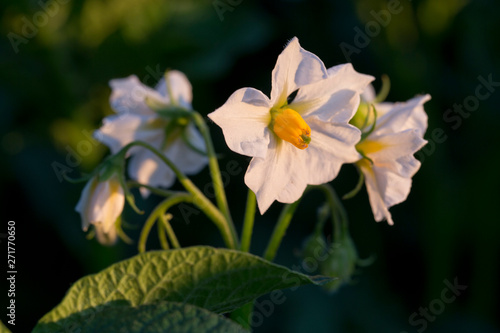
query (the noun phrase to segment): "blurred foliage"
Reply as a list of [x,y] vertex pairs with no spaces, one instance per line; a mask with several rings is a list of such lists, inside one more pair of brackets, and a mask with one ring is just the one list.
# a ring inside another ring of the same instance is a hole
[[[275,306],[272,315],[266,316],[256,332],[390,332],[415,332],[419,326],[410,326],[409,317],[441,296],[445,279],[467,285],[468,289],[428,324],[427,332],[498,332],[499,291],[498,192],[500,180],[497,170],[500,158],[489,148],[500,139],[497,128],[500,93],[495,91],[474,110],[453,123],[444,117],[446,112],[475,94],[479,76],[500,82],[498,0],[427,0],[358,0],[349,2],[292,0],[270,1],[220,1],[230,7],[218,13],[213,1],[107,0],[2,0],[0,16],[0,118],[0,145],[4,162],[0,164],[0,178],[3,220],[15,220],[17,226],[18,292],[16,296],[20,331],[29,331],[40,317],[57,304],[71,284],[85,274],[92,273],[135,253],[135,247],[122,244],[108,249],[86,239],[74,208],[83,186],[60,182],[53,168],[54,161],[73,170],[72,176],[91,171],[107,153],[107,149],[93,140],[90,134],[111,111],[108,104],[110,79],[136,74],[144,83],[153,86],[165,69],[174,68],[185,72],[194,86],[194,108],[205,114],[222,105],[233,91],[246,85],[270,93],[270,77],[276,58],[288,40],[296,35],[304,48],[318,55],[329,67],[346,61],[341,42],[355,47],[356,33],[378,22],[373,15],[396,5],[402,11],[390,15],[388,24],[368,37],[369,42],[350,57],[355,69],[379,77],[385,73],[392,79],[392,89],[387,100],[404,101],[421,92],[433,95],[425,108],[429,115],[428,145],[419,156],[423,163],[407,201],[391,209],[396,226],[374,223],[365,193],[345,202],[351,223],[351,234],[361,257],[377,256],[374,265],[361,269],[355,282],[331,296],[314,287],[286,293],[288,302]],[[304,198],[277,259],[278,263],[299,267],[300,259],[292,254],[313,228],[316,208],[323,198],[314,192]],[[211,127],[223,170],[231,160],[238,162],[243,172],[230,178],[227,186],[235,220],[240,229],[246,191],[242,177],[249,160],[229,151],[217,126]],[[202,244],[223,245],[215,229],[199,214],[186,224],[175,208],[173,224],[183,245]],[[258,217],[251,252],[261,254],[281,207],[275,203],[264,217]],[[347,165],[333,183],[341,195],[353,188],[357,178],[354,169]],[[125,215],[129,235],[136,239],[144,218],[127,209]],[[138,198],[138,203],[145,211],[155,205],[156,197],[144,201]],[[208,184],[207,171],[193,178],[199,184]],[[152,234],[149,248],[159,248]],[[434,130],[442,131],[441,139],[433,137]]]

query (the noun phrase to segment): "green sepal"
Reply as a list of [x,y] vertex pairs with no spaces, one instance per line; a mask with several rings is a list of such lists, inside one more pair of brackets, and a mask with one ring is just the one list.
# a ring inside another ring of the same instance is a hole
[[144,214],[144,211],[139,209],[136,205],[135,201],[135,197],[134,197],[126,183],[124,175],[124,171],[122,167],[122,171],[118,173],[119,180],[122,187],[123,188],[126,200],[136,213],[141,215]]
[[[349,199],[355,196],[361,189],[364,182],[364,174],[358,167],[359,177],[358,181],[354,189],[347,193],[341,198],[343,199]],[[372,164],[374,163],[370,160]],[[366,158],[368,157],[363,157]]]
[[365,156],[364,152],[358,150],[358,152],[363,158],[368,160],[373,167],[374,163],[373,160],[366,155]]
[[134,242],[124,231],[122,227],[123,221],[122,217],[120,215],[115,222],[115,226],[118,236],[127,244],[132,245]]
[[190,118],[192,115],[192,111],[176,104],[176,103],[165,104],[164,102],[150,96],[146,96],[144,100],[145,103],[149,108],[163,117],[170,119],[175,118]]
[[150,96],[146,96],[144,99],[144,103],[152,110],[155,111],[163,109],[166,107],[168,107],[169,106],[162,101]]
[[367,132],[363,132],[361,136],[360,142],[364,140],[367,137],[375,130],[378,116],[377,116],[378,114],[374,105],[375,104],[370,104],[370,110],[369,110],[365,120],[365,123],[362,128],[364,128],[367,124],[369,116],[369,111],[373,108],[374,115],[374,119],[373,123],[371,127]]
[[116,154],[111,156],[107,158],[100,168],[102,170],[99,174],[99,181],[104,181],[116,174],[123,190],[126,200],[136,213],[143,215],[145,213],[137,207],[135,203],[135,199],[127,185],[125,179],[124,172],[126,153],[125,149]]
[[98,177],[98,182],[102,182],[110,179],[116,172],[118,175],[123,174],[124,166],[125,154],[122,152],[117,153],[117,154],[109,156],[97,167]]
[[62,177],[67,181],[74,184],[88,181],[89,180],[95,175],[96,171],[94,171],[91,173],[86,175],[79,178],[72,178],[68,176],[66,172],[64,172],[62,173]]
[[384,101],[388,95],[391,87],[390,80],[388,76],[384,74],[381,78],[382,82],[382,86],[379,92],[375,98],[373,102],[374,103],[380,103]]

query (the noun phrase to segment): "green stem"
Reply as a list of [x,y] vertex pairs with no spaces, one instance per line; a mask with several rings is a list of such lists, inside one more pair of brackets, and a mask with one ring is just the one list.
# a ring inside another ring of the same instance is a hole
[[155,222],[157,217],[153,210],[153,212],[149,215],[143,227],[139,238],[138,247],[138,252],[141,253],[145,252],[146,246],[147,238],[151,230],[151,229]]
[[163,190],[155,187],[137,182],[132,180],[128,180],[126,184],[129,188],[138,187],[143,187],[156,194],[167,197],[180,192],[177,191]]
[[209,167],[214,187],[217,205],[222,213],[225,217],[229,228],[233,238],[237,242],[237,237],[236,230],[232,221],[229,209],[218,163],[208,127],[202,116],[197,112],[192,112],[192,117],[201,134],[204,138],[209,162]]
[[[165,233],[165,229],[163,224],[162,223],[158,223],[157,225],[158,229],[158,235],[159,239],[162,249],[167,250],[170,248]],[[160,214],[160,219],[162,215],[163,214]]]
[[240,324],[245,329],[250,330],[251,328],[250,324],[251,322],[251,317],[250,317],[253,311],[254,303],[254,301],[250,301],[252,302],[247,303],[241,307],[233,311],[230,316],[232,320],[233,320]]
[[330,206],[332,210],[332,217],[334,229],[334,236],[336,241],[340,240],[343,235],[348,231],[348,221],[347,214],[341,202],[334,189],[328,184],[321,185],[316,185],[312,187],[322,190],[325,195]]
[[160,221],[161,221],[170,241],[171,242],[173,247],[177,249],[180,248],[180,244],[170,223],[169,220],[172,216],[168,217],[164,214],[160,214]]
[[139,253],[145,252],[147,238],[149,234],[152,227],[161,214],[168,210],[172,206],[181,202],[190,202],[194,199],[192,195],[187,193],[178,193],[164,200],[155,207],[152,212],[147,219],[142,230],[139,238],[138,249]]
[[276,225],[268,245],[263,256],[265,259],[271,261],[275,258],[277,250],[279,247],[293,216],[294,212],[298,205],[300,201],[300,199],[295,202],[291,204],[288,204],[284,207]]
[[220,231],[227,247],[231,249],[237,249],[237,236],[232,221],[227,219],[201,191],[177,168],[173,162],[152,146],[144,142],[138,141],[134,142],[130,143],[121,149],[120,153],[124,155],[128,149],[134,146],[141,146],[151,151],[167,165],[176,175],[179,181],[192,196],[192,202],[205,213],[205,215],[211,219]]
[[247,198],[245,215],[243,225],[243,229],[242,233],[240,250],[244,252],[249,252],[254,222],[255,213],[256,207],[256,197],[253,191],[249,189]]
[[317,222],[314,230],[314,234],[317,236],[321,235],[323,232],[324,227],[329,216],[331,212],[330,206],[326,201],[318,210],[318,222]]

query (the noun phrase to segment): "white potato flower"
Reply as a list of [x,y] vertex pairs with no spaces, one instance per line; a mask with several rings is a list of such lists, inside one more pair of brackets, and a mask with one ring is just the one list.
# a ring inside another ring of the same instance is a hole
[[[428,142],[422,138],[427,128],[427,116],[422,105],[430,99],[430,95],[421,95],[400,103],[378,103],[374,104],[377,116],[376,122],[374,112],[370,112],[368,104],[362,103],[352,122],[364,132],[369,131],[375,122],[375,126],[368,136],[355,146],[363,157],[356,164],[363,173],[371,207],[376,221],[386,220],[392,226],[393,220],[388,208],[406,200],[411,188],[413,175],[420,169],[420,162],[412,155]],[[363,96],[366,103],[373,101],[373,93],[364,93]]]
[[224,105],[208,115],[222,129],[226,142],[231,150],[244,155],[253,157],[245,176],[245,183],[256,195],[259,208],[262,215],[275,200],[285,203],[291,203],[299,199],[308,184],[317,185],[331,181],[336,177],[342,164],[356,161],[359,156],[355,149],[355,144],[360,140],[360,131],[348,123],[358,108],[361,93],[373,78],[356,72],[350,64],[336,66],[335,72],[329,75],[322,61],[315,55],[305,50],[300,46],[297,38],[293,38],[279,56],[272,74],[272,88],[270,99],[260,91],[252,88],[242,88],[233,93]]
[[[111,106],[117,114],[104,118],[102,127],[94,133],[95,137],[110,148],[112,153],[116,153],[124,146],[134,141],[144,141],[160,151],[176,165],[180,171],[189,174],[196,174],[207,165],[208,160],[204,153],[205,145],[203,138],[192,122],[185,118],[179,117],[167,117],[153,110],[152,104],[159,108],[176,106],[191,110],[192,90],[191,85],[183,73],[174,70],[167,72],[154,90],[142,84],[135,75],[122,79],[110,80],[112,91],[110,98]],[[175,182],[175,173],[153,153],[145,148],[141,147],[133,147],[129,153],[131,157],[128,168],[129,176],[141,183],[156,187],[160,186],[168,188]],[[141,194],[146,198],[149,194],[149,190],[140,187]]]

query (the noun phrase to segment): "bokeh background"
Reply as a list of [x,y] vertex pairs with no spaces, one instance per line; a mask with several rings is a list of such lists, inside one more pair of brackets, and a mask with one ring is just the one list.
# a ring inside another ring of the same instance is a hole
[[[56,306],[72,283],[84,275],[93,273],[136,253],[136,245],[119,244],[111,249],[86,239],[74,208],[84,184],[62,182],[56,170],[71,169],[73,176],[90,172],[109,151],[89,138],[104,116],[111,114],[108,80],[135,74],[146,84],[153,85],[167,68],[184,71],[193,84],[194,108],[205,115],[223,104],[234,90],[249,86],[270,93],[271,71],[286,42],[296,35],[304,48],[318,55],[328,67],[350,61],[358,71],[376,76],[375,87],[380,87],[380,75],[387,74],[393,82],[388,101],[404,101],[420,93],[430,93],[433,99],[424,106],[429,116],[428,145],[417,157],[423,162],[407,201],[391,209],[395,226],[374,222],[365,191],[345,203],[351,223],[350,230],[361,257],[375,257],[373,265],[357,269],[352,282],[332,295],[315,286],[286,292],[286,301],[264,317],[255,332],[499,332],[499,225],[498,220],[499,156],[497,151],[500,95],[499,83],[480,89],[480,94],[490,94],[480,100],[476,96],[480,78],[500,83],[498,0],[442,0],[272,1],[226,0],[206,1],[116,0],[2,0],[0,16],[0,135],[1,233],[6,233],[6,221],[16,220],[17,320],[14,332],[29,332],[40,317]],[[302,202],[275,261],[290,267],[301,263],[297,253],[305,236],[311,233],[316,219],[316,210],[323,200],[321,194],[311,193]],[[234,160],[241,168],[239,173],[229,178],[227,189],[237,226],[240,230],[246,191],[242,178],[249,160],[228,150],[218,126],[210,126],[223,170]],[[200,213],[186,221],[175,207],[173,225],[183,245],[207,244],[218,246],[223,245],[217,231]],[[282,205],[275,203],[266,215],[257,217],[252,252],[261,255]],[[341,195],[350,190],[358,180],[353,166],[345,166],[333,184]],[[443,308],[438,307],[446,283],[455,281],[468,288]],[[126,208],[127,233],[135,240],[145,218]],[[145,201],[137,196],[138,204],[148,211],[159,199],[154,196]],[[210,180],[206,169],[193,179],[202,187]],[[425,321],[419,311],[431,305],[435,309]],[[159,248],[153,232],[147,248]],[[1,239],[2,252],[6,253],[5,240]],[[5,311],[1,311],[0,319],[6,323]],[[1,309],[7,307],[3,295]]]

